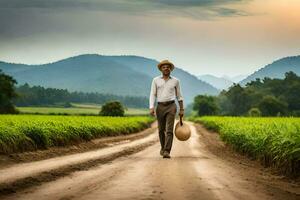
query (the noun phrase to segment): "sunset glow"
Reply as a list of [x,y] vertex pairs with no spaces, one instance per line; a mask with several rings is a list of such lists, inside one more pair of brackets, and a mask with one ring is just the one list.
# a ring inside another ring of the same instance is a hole
[[[173,61],[178,66],[192,73],[199,74],[232,75],[247,74],[279,58],[300,54],[300,0],[246,0],[242,1],[230,0],[226,2],[217,0],[206,4],[199,1],[138,1],[134,3],[126,0],[118,1],[90,1],[91,5],[80,7],[82,0],[76,0],[73,5],[63,1],[56,1],[52,4],[46,5],[41,1],[3,0],[0,4],[0,24],[1,28],[0,35],[0,60],[12,62],[33,64],[50,62],[71,56],[87,53],[96,53],[106,55],[137,55],[160,60],[167,58]],[[19,2],[14,4],[8,2]]]

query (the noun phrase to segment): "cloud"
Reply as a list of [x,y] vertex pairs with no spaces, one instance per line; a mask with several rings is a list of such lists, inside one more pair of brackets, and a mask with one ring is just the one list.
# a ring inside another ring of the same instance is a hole
[[188,7],[198,7],[215,6],[222,5],[230,3],[239,3],[247,1],[245,0],[141,0],[139,1],[150,3],[157,3],[169,6]]
[[[182,17],[187,19],[200,20],[213,20],[226,17],[235,17],[249,15],[249,13],[235,8],[235,4],[247,3],[252,0],[0,0],[0,42],[8,44],[11,40],[24,38],[45,37],[49,35],[71,35],[66,38],[83,33],[105,35],[114,34],[119,33],[122,37],[126,37],[125,32],[129,35],[133,32],[140,31],[142,26],[149,26],[153,27],[160,26],[161,19],[173,19],[176,17]],[[147,18],[147,22],[143,21]]]
[[250,14],[244,11],[240,10],[239,10],[228,8],[213,8],[212,10],[216,12],[220,16],[226,17],[227,16],[247,16]]
[[247,12],[229,7],[233,4],[245,3],[252,0],[99,0],[51,0],[47,1],[43,0],[0,0],[0,8],[5,9],[51,9],[62,10],[83,9],[104,11],[117,12],[132,14],[159,16],[163,15],[168,16],[181,16],[207,20],[208,18],[219,17],[239,16],[250,15]]

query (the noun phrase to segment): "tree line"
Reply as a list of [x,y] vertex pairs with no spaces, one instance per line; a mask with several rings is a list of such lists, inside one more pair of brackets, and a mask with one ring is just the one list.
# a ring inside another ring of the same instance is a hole
[[217,96],[198,95],[194,99],[193,109],[197,112],[197,115],[219,115],[242,116],[300,116],[300,77],[293,72],[286,72],[284,78],[282,79],[275,78],[273,79],[266,77],[263,79],[257,79],[248,83],[243,87],[239,84],[232,85],[228,90],[224,90]]
[[17,111],[14,105],[19,106],[47,106],[56,105],[71,106],[70,102],[77,103],[90,103],[103,104],[110,101],[118,101],[127,107],[142,108],[146,108],[148,105],[148,100],[146,97],[124,96],[115,95],[109,94],[103,94],[95,92],[86,93],[84,92],[70,92],[66,89],[49,88],[45,88],[41,86],[31,86],[26,83],[23,85],[16,87],[17,81],[12,77],[4,73],[0,69],[0,113],[16,113]]
[[122,96],[115,95],[109,94],[103,94],[95,92],[86,93],[84,92],[70,92],[66,89],[49,88],[45,88],[41,86],[30,86],[26,82],[26,84],[20,86],[16,88],[16,91],[20,96],[13,101],[18,106],[33,106],[50,105],[54,105],[60,103],[66,103],[70,102],[79,103],[92,103],[103,104],[109,101],[113,101],[115,100],[119,101],[124,105],[128,107],[142,108],[147,107],[148,101],[146,97]]

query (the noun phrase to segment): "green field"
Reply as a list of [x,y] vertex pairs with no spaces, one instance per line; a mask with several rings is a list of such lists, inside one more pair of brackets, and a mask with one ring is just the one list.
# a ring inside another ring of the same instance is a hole
[[286,174],[299,175],[300,171],[300,118],[264,118],[230,117],[198,117],[191,120],[202,124],[207,128],[219,132],[222,139],[227,143],[234,147],[235,149],[252,157],[260,160],[267,166],[272,166],[280,170]]
[[20,152],[39,149],[44,149],[53,146],[63,146],[89,140],[96,138],[108,136],[113,136],[137,132],[148,127],[155,119],[150,117],[144,117],[140,116],[132,117],[111,117],[89,116],[69,116],[35,115],[0,115],[0,153],[6,153]]
[[[101,108],[101,106],[96,104],[78,104],[72,103],[72,107],[68,108],[60,107],[17,107],[17,108],[21,113],[32,114],[54,114],[77,115],[98,115],[99,112]],[[125,110],[125,115],[147,115],[148,113],[148,109],[128,108],[129,109]]]

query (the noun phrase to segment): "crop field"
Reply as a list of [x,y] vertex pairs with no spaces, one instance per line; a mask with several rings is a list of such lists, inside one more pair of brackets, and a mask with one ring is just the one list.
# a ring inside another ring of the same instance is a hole
[[261,160],[265,166],[272,166],[280,170],[286,174],[299,174],[300,170],[300,118],[264,118],[230,117],[199,117],[197,118],[193,118],[192,121],[200,123],[209,129],[220,133],[222,140],[234,147],[237,151],[247,154],[253,158]]
[[[17,108],[21,113],[28,114],[51,114],[55,115],[59,114],[64,115],[98,115],[99,112],[102,106],[80,105],[79,104],[69,108],[55,107],[17,107]],[[129,109],[125,110],[125,115],[129,116],[130,115],[147,115],[148,113],[148,109],[134,108],[127,108]]]
[[63,146],[89,140],[100,137],[122,135],[137,132],[146,128],[154,121],[154,118],[141,116],[129,117],[117,117],[83,116],[63,116],[41,115],[0,115],[0,153],[11,153],[39,149],[44,149],[53,146]]

